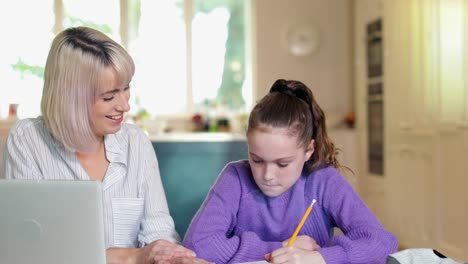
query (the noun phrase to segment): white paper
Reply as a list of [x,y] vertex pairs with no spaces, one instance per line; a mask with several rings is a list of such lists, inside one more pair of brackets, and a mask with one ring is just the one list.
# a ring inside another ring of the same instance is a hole
[[241,263],[236,263],[239,264],[268,264],[270,263],[264,260],[262,261],[247,262]]

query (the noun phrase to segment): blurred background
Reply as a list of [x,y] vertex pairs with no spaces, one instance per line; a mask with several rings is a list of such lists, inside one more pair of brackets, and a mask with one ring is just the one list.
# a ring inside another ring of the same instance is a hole
[[342,151],[341,160],[355,172],[344,172],[346,177],[386,227],[399,238],[401,248],[429,247],[460,261],[468,261],[468,196],[466,192],[468,182],[468,69],[468,0],[171,0],[39,0],[19,0],[4,2],[0,11],[0,22],[3,26],[0,54],[0,144],[16,118],[38,117],[43,83],[43,72],[47,54],[54,35],[66,27],[84,25],[101,30],[123,45],[132,55],[136,64],[136,73],[131,84],[131,110],[126,121],[135,123],[144,129],[154,142],[167,141],[169,134],[202,132],[204,138],[242,139],[248,114],[253,104],[267,93],[272,83],[279,78],[300,80],[312,89],[327,116],[330,135]]

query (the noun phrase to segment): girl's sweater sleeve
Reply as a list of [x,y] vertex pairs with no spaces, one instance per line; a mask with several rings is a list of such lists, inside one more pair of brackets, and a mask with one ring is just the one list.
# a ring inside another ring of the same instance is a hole
[[281,247],[281,242],[270,242],[262,241],[254,232],[238,232],[242,235],[236,236],[237,214],[242,195],[242,193],[248,191],[242,189],[238,170],[233,166],[227,165],[221,174],[194,218],[186,234],[183,244],[197,253],[197,257],[216,263],[236,263],[255,260],[263,260],[266,253],[270,253],[275,249]]
[[322,205],[334,219],[336,224],[342,231],[344,235],[336,235],[325,245],[319,250],[327,264],[340,263],[386,263],[387,256],[392,253],[396,252],[398,243],[396,237],[385,229],[375,216],[364,203],[345,179],[336,172],[332,175],[327,175],[327,179],[322,187],[322,192],[321,196]]

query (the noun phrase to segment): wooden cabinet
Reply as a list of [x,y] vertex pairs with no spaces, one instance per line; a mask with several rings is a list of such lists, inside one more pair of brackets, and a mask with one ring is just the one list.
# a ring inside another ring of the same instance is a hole
[[387,215],[390,216],[388,223],[389,228],[396,234],[402,247],[425,247],[430,248],[435,247],[434,240],[435,230],[435,218],[433,214],[436,200],[434,186],[434,182],[436,175],[436,160],[434,140],[434,136],[430,133],[422,133],[418,134],[402,133],[399,137],[395,136],[389,135],[387,156],[386,161],[387,167],[386,174],[388,186],[387,191],[388,202],[387,205]]
[[434,206],[432,214],[436,222],[437,229],[434,237],[442,251],[453,253],[454,256],[460,256],[461,260],[468,261],[468,228],[467,224],[468,214],[468,197],[467,193],[468,183],[468,130],[455,128],[449,130],[443,129],[438,132],[439,137],[436,151],[438,159],[437,168],[436,166],[437,176],[434,183],[435,187],[435,197]]
[[[459,18],[468,15],[468,3],[464,1],[424,1],[412,0],[372,1],[355,1],[355,48],[356,63],[355,78],[357,115],[359,136],[360,178],[359,190],[362,197],[387,228],[398,236],[401,248],[433,248],[459,261],[468,261],[468,191],[468,80],[462,76],[468,76],[468,52],[466,44],[468,40],[467,21]],[[384,34],[384,103],[385,165],[383,178],[368,173],[366,160],[367,138],[366,126],[367,122],[365,70],[365,43],[361,36],[367,23],[377,16],[382,17]],[[363,5],[375,6],[366,9]]]
[[218,133],[207,133],[203,135],[200,133],[187,133],[168,138],[156,137],[151,139],[153,146],[157,155],[161,177],[170,211],[175,223],[176,229],[183,238],[192,218],[199,209],[209,190],[226,164],[229,162],[248,158],[248,153],[246,141],[238,137],[233,139],[227,138]]

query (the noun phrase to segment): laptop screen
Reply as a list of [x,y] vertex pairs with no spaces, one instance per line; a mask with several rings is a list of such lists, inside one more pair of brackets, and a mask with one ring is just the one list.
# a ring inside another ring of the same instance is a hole
[[84,263],[95,264],[106,264],[105,249],[101,182],[88,181],[0,180],[0,263],[4,264],[23,263],[50,264],[80,264]]

